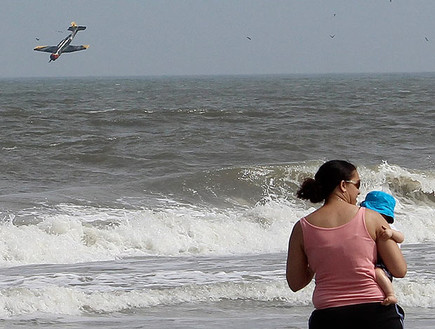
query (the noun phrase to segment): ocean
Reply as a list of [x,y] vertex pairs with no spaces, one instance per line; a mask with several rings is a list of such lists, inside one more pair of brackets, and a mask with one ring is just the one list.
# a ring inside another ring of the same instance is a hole
[[0,327],[11,328],[307,328],[313,284],[296,293],[291,292],[284,278],[289,235],[295,222],[318,206],[295,198],[295,192],[303,179],[312,176],[325,160],[344,159],[357,165],[362,182],[360,203],[369,191],[382,190],[393,194],[397,201],[395,226],[406,235],[402,249],[408,264],[407,277],[393,280],[399,302],[406,311],[406,328],[433,328],[435,324],[435,145],[434,141],[435,105],[435,74],[340,74],[312,75],[59,78],[0,79],[0,180]]

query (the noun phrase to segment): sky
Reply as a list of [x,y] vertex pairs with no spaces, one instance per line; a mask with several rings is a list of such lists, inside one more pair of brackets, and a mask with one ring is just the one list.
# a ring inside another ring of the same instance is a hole
[[[435,72],[435,0],[195,0],[0,0],[0,78],[35,77],[163,76],[182,75],[273,74],[360,73],[385,72]],[[48,63],[50,54],[32,50],[39,45],[55,45],[69,34],[67,29],[72,21],[88,28],[77,33],[72,45],[91,45],[88,50],[62,55],[57,61]]]

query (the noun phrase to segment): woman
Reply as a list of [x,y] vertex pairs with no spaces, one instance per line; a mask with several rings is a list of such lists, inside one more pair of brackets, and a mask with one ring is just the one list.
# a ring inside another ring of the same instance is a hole
[[378,212],[356,206],[356,201],[359,194],[360,178],[355,166],[348,162],[334,159],[323,164],[315,175],[315,179],[309,178],[304,181],[297,193],[298,197],[316,203],[324,201],[323,206],[300,220],[294,225],[289,244],[286,277],[291,290],[295,292],[307,286],[315,275],[315,286],[313,297],[313,303],[316,309],[312,314],[309,321],[309,329],[326,328],[403,329],[403,310],[396,304],[385,306],[381,304],[385,297],[383,292],[375,280],[375,266],[378,252],[394,277],[405,277],[407,266],[402,254],[396,243],[391,239],[386,241],[380,238],[382,231],[390,226]]

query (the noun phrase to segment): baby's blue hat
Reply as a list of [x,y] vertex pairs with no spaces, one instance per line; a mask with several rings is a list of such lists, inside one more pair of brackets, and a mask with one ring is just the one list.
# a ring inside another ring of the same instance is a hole
[[394,210],[396,202],[393,196],[387,193],[380,191],[372,191],[367,194],[365,200],[361,204],[361,206],[371,209],[378,212],[383,215],[388,216],[387,220],[390,224],[394,222]]

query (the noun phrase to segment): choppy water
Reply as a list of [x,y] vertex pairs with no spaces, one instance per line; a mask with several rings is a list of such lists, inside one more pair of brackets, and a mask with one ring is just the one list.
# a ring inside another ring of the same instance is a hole
[[286,287],[285,263],[288,238],[292,225],[314,207],[295,198],[295,192],[302,179],[314,173],[322,162],[329,159],[346,159],[357,165],[363,182],[360,200],[372,189],[383,189],[397,198],[397,227],[405,233],[406,240],[402,247],[409,266],[408,277],[394,281],[398,296],[407,313],[407,328],[432,328],[435,322],[434,212],[435,199],[434,144],[435,101],[432,96],[435,83],[435,74],[405,75],[372,75],[277,76],[49,79],[0,80],[0,176],[2,187],[0,194],[0,325],[15,326],[87,328],[145,327],[200,328],[304,328],[312,307],[310,303],[312,286],[295,294]]

